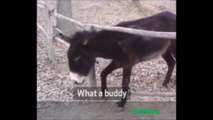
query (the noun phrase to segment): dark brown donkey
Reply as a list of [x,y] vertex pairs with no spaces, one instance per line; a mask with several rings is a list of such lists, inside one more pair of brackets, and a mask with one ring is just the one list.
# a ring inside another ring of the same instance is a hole
[[[162,86],[167,86],[176,63],[176,40],[167,39],[150,37],[144,37],[126,33],[111,31],[101,30],[103,31],[83,31],[75,33],[72,37],[68,37],[62,34],[59,34],[61,38],[70,43],[70,46],[67,54],[69,62],[70,73],[70,77],[78,83],[82,82],[84,78],[83,76],[87,76],[90,70],[94,65],[96,57],[100,57],[110,59],[113,61],[102,71],[101,76],[101,85],[103,93],[106,88],[106,79],[108,74],[109,74],[114,70],[118,68],[123,68],[123,74],[122,87],[123,91],[128,92],[131,72],[133,66],[137,63],[155,58],[161,55],[166,62],[168,66],[168,70],[164,81]],[[153,31],[172,32],[176,32],[176,15],[170,12],[165,11],[148,17],[136,20],[124,22],[118,24],[115,26],[127,27],[131,28],[148,30]],[[126,98],[122,98],[120,102],[118,103],[118,107],[123,108],[126,102]]]

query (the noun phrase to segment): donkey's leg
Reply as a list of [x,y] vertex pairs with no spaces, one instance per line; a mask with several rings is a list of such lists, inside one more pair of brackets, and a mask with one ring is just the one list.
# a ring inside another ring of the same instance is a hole
[[116,65],[116,64],[113,60],[101,73],[101,90],[103,94],[103,97],[105,97],[104,94],[105,96],[105,92],[104,92],[107,87],[106,84],[106,78],[108,74],[109,74],[114,70],[118,68]]
[[176,62],[174,58],[173,57],[171,52],[167,51],[166,53],[162,55],[162,56],[166,62],[168,67],[168,69],[165,79],[163,83],[163,86],[167,87],[168,82],[169,83],[174,67]]
[[126,96],[124,98],[122,97],[120,102],[116,103],[118,104],[118,110],[121,111],[123,110],[125,103],[126,105],[128,91],[129,87],[130,79],[131,71],[131,67],[127,67],[129,68],[123,68],[123,73],[122,88],[123,92],[126,92]]

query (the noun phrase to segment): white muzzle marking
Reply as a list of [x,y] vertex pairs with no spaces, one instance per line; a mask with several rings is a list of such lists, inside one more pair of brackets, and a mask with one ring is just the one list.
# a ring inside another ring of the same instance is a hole
[[70,79],[75,81],[79,84],[83,83],[85,77],[80,75],[76,73],[70,72]]

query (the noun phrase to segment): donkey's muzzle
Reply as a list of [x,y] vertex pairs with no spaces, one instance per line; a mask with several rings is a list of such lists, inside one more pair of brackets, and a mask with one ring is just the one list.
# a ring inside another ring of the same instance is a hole
[[81,85],[85,82],[85,76],[80,75],[76,73],[70,72],[70,79],[74,81],[74,84]]

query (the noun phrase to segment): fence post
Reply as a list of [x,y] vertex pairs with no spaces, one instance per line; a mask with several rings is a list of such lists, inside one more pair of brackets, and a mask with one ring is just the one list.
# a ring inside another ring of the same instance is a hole
[[54,15],[51,14],[52,11],[53,13],[54,8],[51,12],[48,8],[46,11],[48,16],[48,21],[50,21],[48,25],[47,26],[48,30],[47,28],[48,36],[48,56],[51,62],[54,64],[56,63],[55,57],[55,53],[54,55],[55,52],[54,50],[53,35],[53,28],[55,25],[54,26],[55,20],[54,19]]
[[47,26],[47,30],[45,31],[42,26],[40,26],[37,22],[37,27],[39,27],[45,35],[45,36],[47,39],[47,43],[48,43],[47,47],[48,51],[48,58],[54,65],[55,63],[54,47],[53,40],[53,26],[55,26],[56,19],[56,15],[55,17],[52,12],[54,12],[54,8],[53,10],[50,10],[49,6],[47,5],[45,1],[39,0],[41,1],[37,1],[37,7],[45,9],[44,10],[45,16],[47,17],[48,23],[46,24]]
[[[66,16],[70,18],[72,18],[72,11],[71,0],[57,0],[57,13],[61,14],[62,15]],[[75,25],[74,27],[73,23],[70,22],[63,19],[58,19],[57,17],[57,25],[56,27],[61,30],[64,34],[69,36],[73,34],[74,33]]]
[[95,70],[95,64],[91,69],[88,76],[89,83],[90,87],[97,87],[96,75]]

